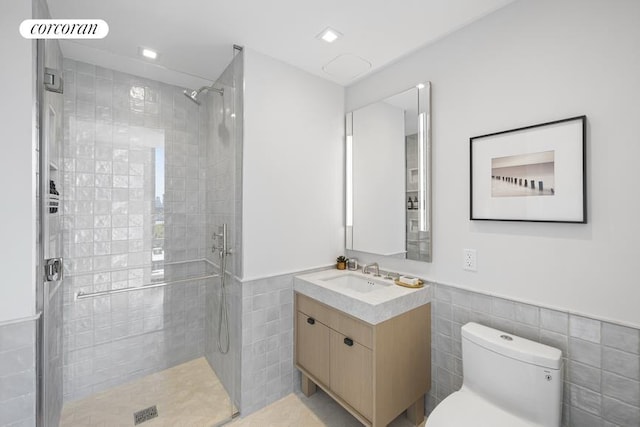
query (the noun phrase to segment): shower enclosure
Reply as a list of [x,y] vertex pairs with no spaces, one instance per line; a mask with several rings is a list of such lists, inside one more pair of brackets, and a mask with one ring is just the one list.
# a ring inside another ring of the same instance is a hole
[[[204,411],[192,420],[210,425],[230,419],[239,408],[240,294],[235,278],[240,274],[243,50],[234,46],[234,59],[213,85],[196,90],[160,82],[83,62],[61,58],[60,52],[42,44],[38,58],[54,55],[59,60],[52,71],[63,83],[57,92],[41,90],[41,231],[42,260],[63,256],[64,276],[39,284],[42,311],[40,365],[41,425],[48,425],[88,425],[121,422],[111,414],[119,414],[132,423],[138,417],[170,414],[186,424],[193,410],[181,415],[172,406],[178,395],[190,396]],[[201,369],[194,377],[205,377],[214,392],[203,392],[188,381],[167,400],[153,393],[167,394],[161,379],[186,377],[191,366]],[[45,78],[44,60],[39,64]],[[110,408],[109,395],[116,399]],[[59,199],[55,213],[51,206]]]

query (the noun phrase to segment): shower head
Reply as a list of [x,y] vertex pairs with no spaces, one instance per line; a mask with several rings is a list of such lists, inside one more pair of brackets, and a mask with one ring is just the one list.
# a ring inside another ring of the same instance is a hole
[[186,88],[183,92],[184,95],[192,101],[198,105],[200,105],[200,103],[197,98],[199,92],[195,90],[191,91],[187,89]]
[[201,105],[197,98],[199,94],[209,91],[213,91],[223,96],[224,94],[224,89],[220,88],[216,88],[212,86],[204,86],[197,90],[192,90],[186,89],[182,92],[186,96],[192,101],[198,105]]

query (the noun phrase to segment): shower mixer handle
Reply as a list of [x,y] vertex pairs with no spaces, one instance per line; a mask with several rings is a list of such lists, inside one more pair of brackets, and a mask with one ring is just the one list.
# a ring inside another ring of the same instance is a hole
[[232,253],[232,250],[228,248],[227,239],[228,235],[227,234],[227,225],[226,223],[218,227],[218,233],[214,232],[212,237],[214,241],[212,249],[212,253],[218,251],[220,258],[224,255],[228,255]]

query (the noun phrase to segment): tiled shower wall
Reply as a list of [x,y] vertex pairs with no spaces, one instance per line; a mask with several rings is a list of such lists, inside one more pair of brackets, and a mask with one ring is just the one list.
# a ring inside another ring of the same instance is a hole
[[427,399],[427,412],[455,390],[459,389],[462,383],[461,326],[467,322],[472,321],[561,349],[564,357],[565,380],[564,385],[563,426],[583,427],[598,426],[640,427],[640,330],[598,320],[482,294],[435,283],[432,317],[432,387]]
[[0,427],[34,426],[36,411],[36,373],[35,369],[36,363],[36,329],[37,319],[7,323],[0,325]]
[[[143,285],[151,282],[152,248],[164,243],[164,261],[169,262],[205,258],[205,197],[206,151],[208,128],[206,105],[200,108],[185,97],[180,88],[80,62],[65,60],[64,193],[65,261],[64,352],[65,400],[75,399],[204,354],[204,333],[205,283],[199,282],[75,301],[72,295],[79,290],[88,292]],[[156,199],[156,189],[162,194],[155,176],[164,177],[164,200]],[[164,218],[164,236],[154,225]]]

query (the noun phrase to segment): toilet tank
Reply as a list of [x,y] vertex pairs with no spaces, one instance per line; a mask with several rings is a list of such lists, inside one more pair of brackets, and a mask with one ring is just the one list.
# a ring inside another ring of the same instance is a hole
[[563,378],[562,352],[558,349],[474,323],[467,323],[462,329],[463,386],[509,412],[522,418],[546,427],[558,427],[561,423]]

